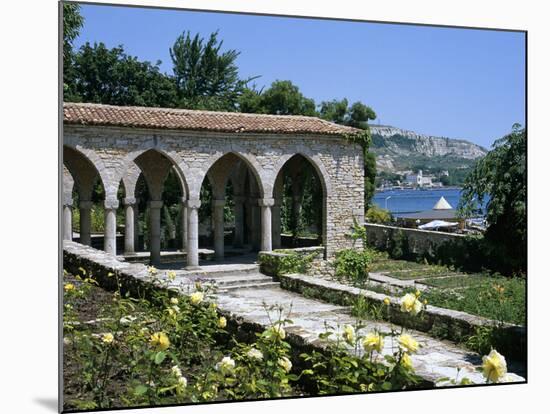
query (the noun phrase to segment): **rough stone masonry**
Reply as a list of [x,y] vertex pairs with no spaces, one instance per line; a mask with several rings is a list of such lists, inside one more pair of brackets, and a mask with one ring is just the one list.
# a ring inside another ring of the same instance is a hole
[[[80,208],[80,241],[88,245],[90,238],[90,211],[93,186],[99,179],[105,190],[105,223],[104,248],[106,252],[116,255],[116,209],[123,204],[125,213],[125,254],[135,250],[136,184],[141,173],[145,179],[149,193],[149,229],[151,261],[160,261],[160,225],[163,185],[170,170],[175,171],[181,186],[183,246],[187,254],[187,267],[198,268],[198,209],[200,205],[200,188],[207,176],[213,188],[214,245],[217,259],[224,256],[223,214],[225,187],[230,179],[234,189],[235,213],[235,244],[242,242],[245,227],[249,233],[244,236],[259,250],[269,251],[280,246],[280,206],[283,195],[281,172],[288,165],[292,174],[299,174],[304,163],[310,163],[317,175],[323,191],[322,241],[326,258],[332,258],[337,250],[358,244],[347,236],[355,220],[359,223],[364,222],[364,160],[361,146],[350,138],[361,132],[356,129],[331,123],[314,117],[247,114],[156,108],[120,107],[94,104],[65,103],[63,129],[63,177],[64,207],[63,211],[64,239],[71,239],[72,208]],[[79,194],[79,206],[73,206],[72,188]],[[119,200],[117,193],[121,184],[125,191],[125,199]]]

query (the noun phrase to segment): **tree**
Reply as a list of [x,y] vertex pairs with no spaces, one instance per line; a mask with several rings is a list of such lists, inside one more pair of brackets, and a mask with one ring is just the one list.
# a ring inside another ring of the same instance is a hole
[[128,56],[121,46],[109,49],[102,43],[91,45],[86,42],[74,56],[73,63],[74,78],[71,85],[71,94],[66,94],[66,100],[119,105],[151,106],[156,107],[174,107],[176,103],[176,90],[174,80],[159,71],[160,60],[154,65],[146,61],[139,61],[136,57]]
[[267,90],[263,91],[258,91],[253,88],[246,91],[242,94],[239,100],[239,108],[241,112],[286,115],[297,115],[316,116],[315,103],[313,99],[307,98],[301,93],[298,87],[288,80],[275,80]]
[[212,33],[207,42],[197,34],[192,38],[190,32],[184,32],[176,40],[169,52],[173,63],[173,69],[178,98],[178,106],[191,109],[205,109],[227,111],[236,111],[238,99],[251,79],[239,79],[238,69],[235,62],[240,53],[235,50],[221,51],[223,41],[218,42],[218,32]]
[[473,170],[466,178],[459,206],[459,210],[463,216],[468,216],[476,209],[483,205],[484,200],[488,200],[486,207],[488,227],[485,236],[491,255],[496,261],[494,267],[504,274],[525,273],[527,264],[527,215],[526,204],[527,186],[526,153],[527,146],[526,131],[518,124],[514,124],[511,133],[498,140],[494,143],[491,151],[477,163]]
[[352,104],[351,107],[348,107],[348,100],[345,98],[341,100],[323,101],[320,106],[319,116],[324,119],[339,124],[350,126],[361,129],[368,129],[368,121],[376,119],[376,114],[370,107],[358,101]]
[[73,94],[70,88],[73,83],[74,76],[73,67],[73,41],[78,37],[80,30],[84,23],[84,19],[80,14],[80,7],[78,4],[70,3],[63,3],[63,70],[64,94]]

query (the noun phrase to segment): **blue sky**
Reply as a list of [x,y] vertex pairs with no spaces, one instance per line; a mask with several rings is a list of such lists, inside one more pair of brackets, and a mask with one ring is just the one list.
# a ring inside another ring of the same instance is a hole
[[274,17],[91,5],[83,5],[84,27],[75,43],[77,47],[87,42],[103,42],[109,47],[123,45],[127,53],[152,62],[162,61],[161,70],[172,74],[169,50],[179,34],[186,30],[206,36],[217,29],[226,49],[235,49],[241,52],[237,62],[242,77],[261,75],[255,82],[258,87],[267,86],[276,79],[289,79],[299,87],[303,94],[319,103],[324,100],[347,98],[350,102],[361,101],[371,106],[378,115],[378,122],[427,134],[466,139],[487,147],[496,139],[509,132],[514,122],[525,123],[525,39],[523,33],[513,32],[426,27],[418,26]]

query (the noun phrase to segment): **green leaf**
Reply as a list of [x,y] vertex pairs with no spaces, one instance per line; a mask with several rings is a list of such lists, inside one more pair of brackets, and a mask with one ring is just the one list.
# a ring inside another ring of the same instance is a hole
[[155,354],[154,360],[155,364],[159,365],[163,362],[166,357],[166,353],[162,351],[159,351],[159,352]]
[[139,396],[143,395],[144,394],[148,391],[148,387],[144,385],[139,385],[135,387],[134,391],[134,395]]
[[382,386],[382,389],[387,391],[392,389],[392,385],[391,383],[386,381],[387,382],[382,383],[381,388]]

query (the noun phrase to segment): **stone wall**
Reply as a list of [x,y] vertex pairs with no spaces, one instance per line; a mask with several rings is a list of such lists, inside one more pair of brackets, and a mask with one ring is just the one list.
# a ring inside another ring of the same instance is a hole
[[[204,179],[216,161],[226,154],[234,154],[248,166],[258,181],[260,198],[272,199],[277,175],[287,161],[296,154],[300,154],[310,161],[320,177],[324,192],[323,241],[328,258],[333,256],[336,250],[360,244],[346,236],[353,224],[354,218],[361,223],[364,219],[363,155],[360,145],[338,136],[256,134],[158,130],[149,129],[72,125],[64,125],[64,147],[79,153],[96,168],[106,192],[106,199],[116,199],[119,184],[128,174],[135,178],[135,159],[149,150],[154,150],[168,158],[176,169],[180,178],[185,198],[199,200],[200,189]],[[129,190],[136,185],[131,179],[126,185],[127,197],[133,197]]]
[[461,243],[464,239],[464,235],[449,233],[439,232],[397,227],[377,224],[365,223],[365,227],[367,235],[368,244],[380,250],[390,250],[392,247],[392,240],[394,244],[402,235],[406,240],[411,253],[419,256],[432,255],[436,253],[437,248],[447,243],[454,242]]

